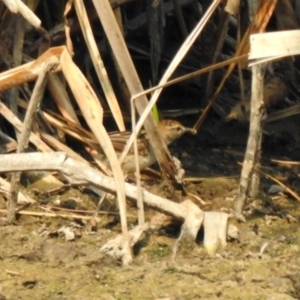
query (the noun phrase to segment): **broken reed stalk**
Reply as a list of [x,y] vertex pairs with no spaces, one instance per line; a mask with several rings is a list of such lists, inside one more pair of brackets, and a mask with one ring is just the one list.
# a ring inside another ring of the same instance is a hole
[[[143,87],[140,81],[137,73],[119,27],[116,21],[110,4],[108,0],[97,1],[93,0],[94,5],[97,12],[106,35],[127,85],[129,90],[132,95],[143,91]],[[153,147],[157,160],[161,168],[163,174],[167,174],[167,178],[173,179],[173,182],[176,182],[175,173],[176,175],[176,168],[172,160],[171,156],[167,147],[158,134],[152,115],[148,115],[144,125],[150,142]],[[143,114],[148,103],[148,100],[146,96],[142,96],[134,103],[139,114]],[[123,160],[125,156],[119,160]]]
[[[139,156],[138,149],[138,145],[137,141],[138,137],[136,133],[134,136],[135,137],[133,146],[134,148],[134,155],[136,171],[135,176],[136,174],[137,186],[137,198],[138,218],[138,225],[142,227],[144,226],[145,222],[144,206],[143,199],[141,184],[141,179],[138,154]],[[135,132],[136,120],[135,107],[133,102],[131,102],[131,107],[132,127],[132,131]]]
[[[52,56],[41,65],[41,69],[32,94],[25,117],[24,124],[24,130],[25,131],[21,132],[19,141],[17,149],[17,153],[22,153],[28,147],[29,137],[31,133],[31,129],[34,117],[37,110],[39,106],[44,93],[45,88],[48,75],[51,69],[55,69],[59,63],[58,58],[54,56]],[[21,172],[16,172],[12,174],[10,194],[7,205],[7,220],[9,224],[15,222],[16,218],[15,209],[16,211],[17,201],[19,190],[17,185],[20,179]]]
[[85,6],[83,2],[79,0],[75,0],[74,3],[75,8],[78,18],[82,33],[89,51],[92,62],[100,83],[104,92],[106,99],[119,130],[120,131],[125,131],[125,126],[123,118],[120,107],[113,89],[109,78],[96,43],[90,23],[87,14]]
[[266,64],[257,64],[252,67],[252,87],[251,100],[250,123],[250,127],[248,141],[240,179],[238,194],[234,204],[235,212],[238,219],[245,221],[243,214],[243,209],[247,196],[253,196],[257,194],[259,185],[259,175],[253,168],[259,169],[260,165],[260,156],[262,136],[262,120],[265,113],[265,108],[263,100],[264,80],[264,75],[266,68]]
[[[144,206],[142,193],[140,169],[138,159],[138,150],[137,139],[137,135],[135,135],[134,145],[134,154],[136,170],[136,174],[135,172],[137,183],[137,199],[138,219],[138,223],[140,226],[144,226],[145,222]],[[135,132],[136,119],[135,110],[134,104],[131,101],[131,119],[133,132]],[[104,193],[101,197],[97,205],[94,215],[96,218],[103,202],[105,199],[108,193]],[[121,166],[122,162],[122,161],[119,156],[119,160]],[[125,175],[125,179],[126,181],[126,177]]]
[[92,131],[100,145],[110,164],[110,166],[114,176],[117,188],[117,199],[120,211],[120,216],[122,232],[124,236],[124,253],[122,260],[123,264],[128,264],[132,260],[126,215],[126,201],[124,189],[124,176],[119,162],[110,139],[103,125],[103,110],[97,98],[95,93],[86,79],[78,67],[74,63],[68,51],[63,51],[60,62],[65,77],[70,87],[82,113],[88,125]]

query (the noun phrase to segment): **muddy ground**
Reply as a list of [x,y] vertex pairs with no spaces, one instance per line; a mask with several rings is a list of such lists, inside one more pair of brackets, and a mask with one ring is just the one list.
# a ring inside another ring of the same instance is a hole
[[[227,247],[213,257],[208,256],[203,247],[200,233],[198,243],[181,245],[175,262],[171,261],[172,249],[179,233],[178,227],[174,225],[145,233],[134,249],[134,261],[130,266],[122,267],[119,262],[100,253],[99,249],[106,241],[120,233],[120,224],[115,214],[101,214],[101,221],[94,232],[88,222],[59,218],[38,217],[27,215],[19,216],[16,226],[0,226],[0,249],[1,268],[0,279],[0,299],[88,299],[129,299],[242,299],[277,300],[300,299],[300,234],[299,230],[300,210],[299,203],[287,194],[277,195],[272,198],[267,192],[273,183],[262,177],[261,194],[257,199],[249,201],[247,205],[247,223],[238,223],[232,219],[228,221],[237,226],[240,232],[240,240],[229,241]],[[240,168],[237,163],[243,159],[247,136],[247,126],[233,122],[221,126],[213,135],[210,130],[214,124],[206,124],[197,137],[185,136],[172,147],[172,152],[180,158],[187,171],[187,177],[193,177],[196,182],[187,184],[188,192],[196,194],[208,203],[202,210],[230,210],[237,190]],[[288,169],[271,162],[271,159],[299,160],[299,125],[296,117],[269,124],[265,128],[268,133],[264,138],[262,163],[266,172],[278,177],[297,191],[298,181],[298,167]],[[55,205],[57,199],[64,201],[69,200],[68,207],[76,205],[77,210],[94,210],[96,205],[96,197],[79,189],[72,188],[58,195],[34,195],[39,204]],[[66,241],[64,234],[57,232],[63,226],[71,227],[76,232],[75,241]],[[129,205],[129,226],[136,224],[136,213],[133,205]],[[114,202],[107,202],[101,209],[117,212]],[[28,206],[25,210],[44,212],[37,206]],[[26,190],[33,195],[37,187],[31,184]],[[156,212],[147,209],[147,219],[151,218]],[[159,193],[158,184],[148,188]],[[179,201],[182,195],[178,191],[174,197]],[[1,198],[1,208],[5,208],[5,199]]]

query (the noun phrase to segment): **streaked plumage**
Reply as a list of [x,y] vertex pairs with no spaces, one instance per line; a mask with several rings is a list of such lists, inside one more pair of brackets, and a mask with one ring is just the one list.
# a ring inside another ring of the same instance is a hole
[[[158,131],[162,138],[166,142],[167,146],[180,137],[186,132],[196,133],[193,129],[184,127],[181,123],[173,120],[162,120],[158,125]],[[138,141],[139,161],[140,169],[142,170],[150,166],[156,162],[156,158],[153,150],[148,139],[145,131],[142,131],[138,137]],[[116,151],[120,153],[122,152],[131,133],[129,132],[114,132],[109,134],[112,141],[114,147]],[[135,171],[134,154],[133,147],[132,147],[123,162],[122,167],[125,173],[131,173]],[[106,160],[106,164],[109,165],[109,164]]]

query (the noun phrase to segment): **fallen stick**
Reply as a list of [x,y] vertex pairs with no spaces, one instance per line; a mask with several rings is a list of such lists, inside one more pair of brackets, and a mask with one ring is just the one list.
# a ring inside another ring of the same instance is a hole
[[[24,153],[16,154],[0,155],[0,159],[1,163],[0,168],[0,172],[33,171],[47,170],[48,171],[59,171],[71,184],[86,185],[92,185],[99,188],[104,191],[114,194],[116,193],[116,186],[114,178],[109,177],[90,167],[83,163],[70,158],[66,154],[59,152],[50,152],[48,153]],[[181,219],[185,219],[187,215],[187,210],[180,205],[176,203],[153,194],[143,189],[143,198],[145,203],[155,209]],[[131,199],[136,200],[137,188],[129,183],[124,183],[126,196]]]
[[[90,220],[91,218],[91,216],[87,216],[76,214],[67,214],[57,213],[39,212],[22,210],[18,211],[17,209],[16,214],[19,215],[27,215],[41,217],[58,217],[70,219],[75,219]],[[0,214],[6,214],[8,210],[4,209],[0,209]],[[102,220],[100,218],[96,218],[96,221],[99,222]]]
[[[116,184],[114,179],[105,175],[81,162],[68,157],[66,154],[58,152],[50,152],[48,153],[27,153],[0,155],[1,164],[0,165],[0,172],[11,172],[26,171],[30,170],[35,171],[39,170],[56,171],[60,171],[62,175],[66,177],[70,183],[81,185],[92,185],[106,192],[116,194]],[[226,243],[227,214],[222,212],[214,214],[226,215],[226,222],[216,224],[207,220],[213,214],[204,212],[190,200],[185,200],[183,203],[179,204],[153,194],[143,189],[142,188],[143,202],[154,209],[175,217],[184,221],[180,241],[183,234],[189,236],[194,240],[204,220],[208,227],[203,229],[208,232],[205,248],[209,247],[209,253],[213,255],[219,243],[224,247]],[[118,235],[115,239],[107,242],[101,249],[101,251],[117,258],[122,258],[124,249],[124,235]],[[130,243],[131,248],[139,238],[143,231],[147,229],[148,223],[143,226],[138,226],[129,232]],[[136,201],[137,193],[137,187],[125,182],[124,187],[126,196],[131,199]],[[211,233],[210,226],[219,227],[217,238]],[[178,246],[178,242],[174,254],[174,259]],[[65,217],[70,217],[66,213]],[[46,213],[41,214],[46,216]]]

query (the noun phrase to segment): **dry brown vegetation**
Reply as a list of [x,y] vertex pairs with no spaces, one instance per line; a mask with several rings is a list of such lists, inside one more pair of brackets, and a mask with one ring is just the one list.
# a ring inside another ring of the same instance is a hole
[[[285,224],[281,237],[268,232],[268,226],[278,218],[291,222],[298,221],[298,165],[296,152],[300,141],[298,116],[299,112],[299,60],[297,56],[273,59],[249,68],[250,35],[258,33],[300,29],[300,0],[265,1],[228,0],[169,0],[111,0],[67,1],[51,0],[4,1],[0,3],[0,93],[0,134],[1,148],[0,179],[1,211],[4,217],[1,236],[12,235],[12,249],[17,250],[23,235],[13,225],[21,224],[36,234],[37,238],[25,233],[31,249],[15,254],[5,252],[6,276],[23,277],[22,272],[9,270],[15,265],[6,259],[13,257],[54,265],[62,273],[61,261],[68,270],[80,266],[84,277],[88,265],[96,270],[109,255],[114,259],[108,268],[115,269],[117,260],[128,266],[136,256],[140,276],[145,276],[146,270],[141,267],[143,259],[152,263],[149,274],[156,274],[155,265],[160,258],[168,265],[157,269],[168,274],[189,274],[205,285],[210,279],[199,275],[200,271],[168,264],[166,257],[188,264],[193,262],[185,260],[188,253],[209,262],[208,254],[213,256],[230,241],[237,240],[237,227],[228,225],[228,218],[235,217],[240,220],[258,213],[265,216],[259,235],[242,224],[240,234],[254,232],[258,235],[250,238],[257,249],[243,237],[240,245],[232,244],[222,257],[233,261],[226,268],[240,268],[244,258],[261,258],[271,244],[266,260],[270,262],[274,251],[280,252],[280,259],[286,260],[283,244],[289,245],[298,240],[297,236],[290,238]],[[138,289],[139,298],[135,298],[132,286],[121,295],[105,287],[103,299],[201,299],[196,290],[189,295],[183,286],[184,295],[167,293],[167,286],[156,284],[163,292],[152,291],[150,296]],[[170,151],[156,124],[157,119],[179,119],[193,133],[197,131],[197,136],[183,136]],[[157,160],[160,173],[147,169],[140,173],[137,155],[134,174],[127,174],[123,164],[127,155],[136,155],[143,137],[143,152],[150,144]],[[285,274],[289,280],[281,282],[272,299],[291,299],[299,295],[295,269]],[[163,246],[150,246],[162,226],[176,231],[177,240],[171,235],[165,234],[169,240],[159,241]],[[27,277],[28,271],[24,265],[26,276],[20,280],[23,287],[35,287],[38,280]],[[61,299],[55,286],[53,292],[46,290],[40,299]],[[237,275],[227,280],[232,289],[239,289],[234,284],[247,281]],[[207,253],[197,252],[199,232],[204,226],[204,237],[200,238]],[[6,294],[13,299],[26,297],[30,294],[10,290]],[[255,299],[255,292],[249,287],[251,297],[228,295],[223,299]],[[223,291],[214,292],[212,287],[204,291],[205,297],[221,297]],[[261,130],[264,124],[264,129],[276,132],[267,144]],[[264,193],[272,188],[281,193],[280,200]],[[95,274],[100,282],[115,284],[103,275]],[[112,229],[111,223],[116,224],[117,233],[105,233],[104,227]],[[283,139],[285,125],[291,137],[289,143]],[[92,249],[97,242],[102,254],[93,255]],[[52,243],[52,237],[67,240],[61,244]],[[78,299],[92,299],[85,290]],[[238,165],[246,152],[242,173]],[[182,160],[183,168],[178,160],[173,158],[174,152]],[[83,259],[83,251],[88,251],[89,259]],[[282,198],[293,203],[281,205]],[[69,298],[64,299],[77,299],[74,290]],[[234,266],[234,257],[238,257],[239,266]],[[261,293],[262,299],[268,299],[268,293]],[[265,152],[273,158],[266,161]],[[261,203],[246,201],[249,197]],[[82,244],[69,244],[82,239]],[[89,234],[98,234],[94,241]],[[264,240],[269,233],[271,242]],[[3,289],[12,289],[9,283]],[[286,247],[295,253],[299,250]]]

